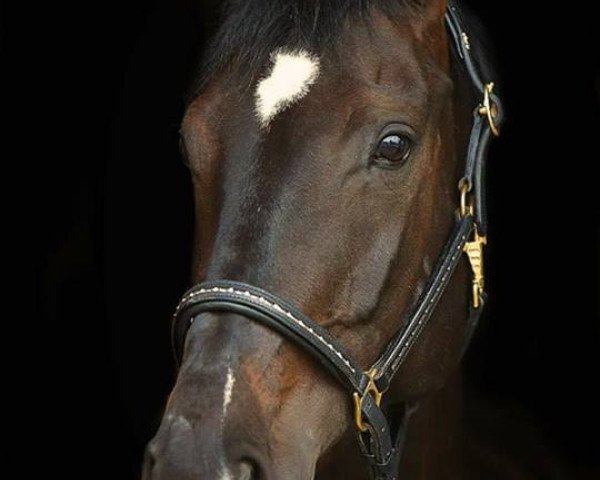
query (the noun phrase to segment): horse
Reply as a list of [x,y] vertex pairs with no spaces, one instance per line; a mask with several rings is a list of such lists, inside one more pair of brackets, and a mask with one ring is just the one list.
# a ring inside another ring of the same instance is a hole
[[183,298],[174,317],[174,341],[180,368],[158,431],[147,447],[142,472],[144,480],[220,479],[225,480],[277,479],[294,480],[430,478],[470,478],[462,416],[462,380],[460,361],[485,301],[482,264],[486,229],[484,183],[484,163],[488,140],[498,133],[502,108],[493,88],[494,73],[478,37],[468,30],[476,21],[452,0],[230,0],[225,4],[222,23],[208,48],[181,125],[181,152],[191,173],[195,202],[195,235],[191,277],[195,285]]

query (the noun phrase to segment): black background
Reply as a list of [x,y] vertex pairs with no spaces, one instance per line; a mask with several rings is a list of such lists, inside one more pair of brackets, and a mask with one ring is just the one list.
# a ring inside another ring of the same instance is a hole
[[[190,184],[178,152],[178,125],[183,112],[183,93],[191,78],[205,38],[215,18],[206,2],[160,1],[105,2],[23,2],[3,6],[4,104],[8,113],[4,160],[6,168],[3,178],[7,216],[5,238],[15,244],[5,251],[20,265],[9,281],[16,289],[6,303],[18,306],[16,315],[6,315],[7,334],[2,336],[5,374],[3,457],[22,472],[17,479],[52,472],[64,478],[136,479],[143,447],[155,428],[174,376],[169,339],[169,315],[188,282],[192,219]],[[600,323],[598,319],[598,220],[597,175],[599,126],[598,115],[597,36],[591,26],[592,13],[570,6],[526,8],[523,2],[470,2],[490,31],[502,72],[501,83],[509,117],[501,139],[494,145],[489,172],[491,225],[489,288],[492,294],[487,316],[467,358],[467,371],[474,387],[502,407],[517,411],[540,430],[543,439],[582,473],[599,466],[600,396],[596,390],[600,374]]]

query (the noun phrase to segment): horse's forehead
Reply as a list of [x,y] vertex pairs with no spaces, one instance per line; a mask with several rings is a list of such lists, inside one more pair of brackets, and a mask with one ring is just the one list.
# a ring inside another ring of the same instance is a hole
[[[309,96],[320,95],[316,101],[310,101],[311,105],[324,105],[332,95],[328,85],[333,83],[349,88],[335,90],[337,98],[345,93],[349,94],[346,102],[327,103],[328,108],[359,102],[363,99],[373,99],[368,95],[356,95],[358,90],[364,93],[374,93],[381,92],[396,96],[410,93],[415,98],[414,92],[423,92],[427,86],[423,76],[423,63],[417,53],[419,40],[408,23],[398,25],[381,15],[376,17],[370,28],[360,23],[347,30],[334,51],[284,46],[275,46],[259,72],[252,74],[249,84],[243,74],[235,70],[224,70],[215,75],[202,92],[188,107],[184,121],[184,128],[189,125],[194,132],[213,131],[221,126],[226,128],[248,119],[248,112],[254,118],[258,127],[257,135],[268,133],[273,122],[280,114],[304,103]],[[298,112],[310,112],[314,111],[302,109]],[[229,87],[237,84],[239,89]]]
[[265,129],[277,115],[302,100],[322,77],[330,76],[334,72],[344,75],[369,75],[374,72],[387,73],[389,81],[392,76],[406,79],[420,73],[414,54],[415,38],[407,24],[405,29],[399,28],[383,17],[377,19],[377,33],[369,32],[364,25],[349,30],[344,36],[334,70],[324,71],[324,59],[305,48],[295,49],[280,47],[271,52],[270,60],[264,68],[264,72],[254,84],[254,110],[260,126]]

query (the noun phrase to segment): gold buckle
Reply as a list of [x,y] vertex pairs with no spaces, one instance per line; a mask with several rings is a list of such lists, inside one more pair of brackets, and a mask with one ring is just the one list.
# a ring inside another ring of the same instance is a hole
[[467,254],[472,271],[473,277],[473,288],[472,292],[473,298],[473,308],[479,308],[482,302],[482,295],[484,291],[484,271],[483,246],[487,243],[487,239],[485,235],[480,235],[476,225],[474,231],[474,237],[472,241],[466,243],[463,250]]
[[495,119],[498,113],[497,106],[492,102],[490,98],[493,91],[494,86],[494,82],[490,82],[484,85],[484,95],[483,102],[480,106],[478,110],[479,115],[487,117],[488,123],[491,131],[494,136],[498,137],[500,133],[498,128],[495,123]]
[[362,396],[357,392],[353,392],[354,408],[354,418],[357,429],[364,433],[367,429],[363,421],[362,414],[362,404],[367,393],[372,393],[377,406],[380,406],[382,397],[384,392],[379,390],[375,382],[375,377],[377,373],[376,369],[373,368],[364,374],[369,378],[369,380]]
[[460,214],[463,218],[469,215],[474,215],[474,208],[471,201],[469,201],[469,197],[470,187],[468,181],[461,181],[459,185],[460,195]]

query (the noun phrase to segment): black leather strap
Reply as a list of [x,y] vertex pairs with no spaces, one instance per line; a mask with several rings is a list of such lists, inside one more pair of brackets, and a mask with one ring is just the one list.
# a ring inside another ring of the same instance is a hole
[[[468,147],[465,165],[465,173],[461,182],[466,184],[474,199],[476,220],[480,233],[485,234],[487,230],[487,211],[485,203],[484,179],[485,173],[485,159],[491,135],[491,129],[486,117],[481,115],[479,111],[481,104],[474,107],[473,118],[473,124]],[[447,29],[455,49],[479,97],[484,97],[486,83],[481,78],[479,73],[480,69],[473,57],[471,40],[464,28],[460,8],[454,0],[449,0],[445,18]],[[494,123],[499,127],[502,123],[504,118],[504,110],[499,97],[493,91],[490,95],[490,100],[495,109]]]
[[368,381],[362,370],[338,342],[327,331],[288,302],[260,288],[244,283],[225,280],[197,284],[183,296],[175,313],[175,320],[173,324],[173,335],[174,347],[178,361],[182,356],[185,336],[191,324],[199,313],[210,311],[226,311],[240,314],[264,324],[284,335],[307,350],[350,391],[362,391]]
[[472,47],[470,38],[463,25],[462,15],[459,7],[454,0],[449,0],[445,15],[445,19],[446,27],[455,49],[467,71],[473,85],[482,96],[484,92],[485,84],[481,79],[479,73],[479,68],[476,64],[471,54]]
[[463,249],[473,230],[473,217],[469,215],[458,220],[453,232],[442,253],[428,283],[416,304],[416,306],[403,322],[400,331],[389,343],[387,348],[372,367],[377,370],[376,383],[380,390],[386,390],[420,334],[431,317],[453,274],[460,260],[463,256]]
[[487,155],[491,137],[491,132],[489,127],[486,122],[486,127],[483,129],[476,155],[473,181],[475,213],[479,232],[483,235],[487,235],[487,208],[485,198],[485,171]]
[[414,412],[418,408],[417,404],[402,403],[394,405],[388,408],[386,414],[386,418],[390,420],[388,424],[391,436],[393,440],[392,449],[385,460],[381,454],[381,450],[373,429],[369,429],[368,435],[358,432],[358,438],[359,446],[362,454],[367,461],[367,465],[369,473],[369,478],[373,480],[398,480],[399,466],[407,433],[410,418]]

